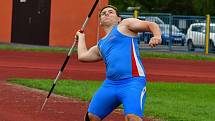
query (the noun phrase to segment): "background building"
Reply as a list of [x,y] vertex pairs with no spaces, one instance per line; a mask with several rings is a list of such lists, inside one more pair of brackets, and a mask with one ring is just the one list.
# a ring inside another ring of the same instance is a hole
[[[18,43],[38,45],[54,46],[63,47],[69,47],[72,45],[76,31],[80,29],[88,14],[91,8],[95,1],[93,0],[77,0],[79,1],[73,0],[39,0],[0,0],[0,43]],[[98,13],[101,7],[108,4],[108,0],[100,0],[100,1],[89,22],[87,26],[85,31],[87,38],[87,43],[88,47],[96,43],[98,38],[100,34],[99,30]]]

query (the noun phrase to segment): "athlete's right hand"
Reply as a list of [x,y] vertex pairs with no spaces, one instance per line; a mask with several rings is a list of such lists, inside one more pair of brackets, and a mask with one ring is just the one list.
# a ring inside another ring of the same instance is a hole
[[80,30],[76,32],[75,40],[78,41],[86,40],[85,39],[85,35],[82,31],[81,33]]

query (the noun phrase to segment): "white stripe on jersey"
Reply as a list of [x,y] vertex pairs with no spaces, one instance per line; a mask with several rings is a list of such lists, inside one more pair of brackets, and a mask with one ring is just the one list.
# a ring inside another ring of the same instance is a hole
[[135,60],[135,61],[137,65],[136,65],[138,70],[139,76],[145,76],[145,74],[142,67],[141,66],[139,62],[137,57],[136,52],[134,45],[133,38],[132,39],[132,40],[133,53]]

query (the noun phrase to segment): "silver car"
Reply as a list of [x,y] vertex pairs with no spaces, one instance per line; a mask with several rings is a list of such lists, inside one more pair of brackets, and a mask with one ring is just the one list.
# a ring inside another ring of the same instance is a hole
[[[194,51],[196,47],[197,48],[204,48],[205,46],[206,29],[206,23],[194,23],[192,24],[191,24],[187,31],[186,39],[186,43],[189,51]],[[215,48],[215,23],[211,23],[210,26],[210,31],[209,48],[210,50],[214,50]]]

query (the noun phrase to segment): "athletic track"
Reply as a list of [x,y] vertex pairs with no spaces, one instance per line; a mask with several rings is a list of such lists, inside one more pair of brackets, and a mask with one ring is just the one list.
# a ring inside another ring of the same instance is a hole
[[[62,65],[67,54],[59,53],[50,53],[30,52],[26,52],[6,51],[0,50],[0,121],[82,121],[87,108],[88,103],[74,100],[52,94],[47,103],[44,110],[40,113],[40,108],[44,100],[48,93],[46,92],[35,90],[20,86],[8,84],[5,79],[16,77],[25,78],[29,78],[54,79]],[[154,59],[146,58],[142,60],[145,67],[148,82],[149,81],[154,82],[158,81],[177,82],[202,83],[215,83],[215,77],[214,72],[215,62],[198,61],[167,59]],[[103,80],[105,77],[105,66],[103,62],[91,63],[83,63],[77,61],[77,56],[75,53],[71,58],[64,71],[62,75],[61,79],[96,80]],[[106,118],[105,121],[123,121],[124,118],[120,111],[114,111],[111,115]],[[151,121],[153,120],[148,118],[143,121]]]

